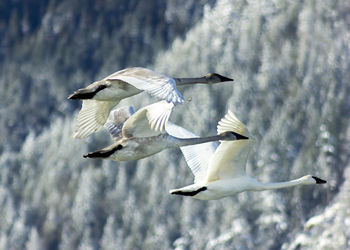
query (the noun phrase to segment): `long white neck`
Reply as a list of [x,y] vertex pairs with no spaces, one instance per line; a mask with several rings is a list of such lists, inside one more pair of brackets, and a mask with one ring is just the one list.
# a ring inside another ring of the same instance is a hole
[[224,134],[220,134],[218,135],[205,137],[185,138],[180,138],[174,137],[169,135],[168,137],[169,147],[179,147],[193,145],[198,144],[215,141],[224,140],[232,140],[231,138]]
[[198,84],[213,83],[209,81],[208,80],[206,77],[196,77],[194,78],[174,78],[175,81],[178,86],[190,84]]
[[296,186],[301,185],[305,185],[316,184],[316,182],[309,178],[312,176],[305,176],[300,178],[288,181],[282,182],[265,183],[261,183],[259,182],[255,183],[255,188],[253,185],[253,190],[260,191],[267,190],[271,190],[284,188]]

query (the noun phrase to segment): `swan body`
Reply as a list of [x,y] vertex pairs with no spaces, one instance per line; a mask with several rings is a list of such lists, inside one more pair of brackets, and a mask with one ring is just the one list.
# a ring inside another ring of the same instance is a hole
[[84,138],[99,130],[105,123],[111,110],[123,99],[145,91],[152,95],[175,105],[184,102],[183,97],[176,87],[178,85],[183,85],[199,83],[210,84],[234,80],[215,73],[209,74],[203,77],[191,78],[172,78],[145,68],[137,67],[125,69],[114,73],[99,81],[94,82],[85,88],[79,89],[69,96],[68,99],[74,99],[83,100],[82,107],[77,117],[76,128],[73,134],[73,138]]
[[[206,144],[189,146],[180,148],[189,166],[195,177],[194,184],[178,189],[170,190],[170,194],[189,196],[197,199],[206,200],[214,200],[246,191],[259,191],[277,189],[301,185],[322,184],[327,182],[315,176],[307,175],[291,181],[271,183],[262,183],[250,176],[246,174],[245,166],[249,154],[254,144],[254,139],[252,139],[243,123],[242,124],[230,110],[227,115],[218,123],[218,133],[222,133],[226,131],[232,131],[246,137],[246,140],[226,141],[222,141],[218,147],[212,144]],[[192,133],[186,134],[184,130],[178,131],[174,130],[172,134],[180,136],[192,136]]]
[[175,127],[179,129],[186,130],[168,121],[169,117],[174,104],[165,101],[161,101],[142,108],[133,114],[131,107],[125,107],[113,110],[105,126],[112,136],[115,142],[111,145],[103,149],[83,155],[86,158],[101,158],[110,159],[116,161],[131,161],[141,159],[157,153],[167,148],[172,148],[209,142],[220,140],[241,140],[247,138],[235,132],[229,131],[213,136],[204,137],[182,138],[178,138],[167,132],[168,127]]

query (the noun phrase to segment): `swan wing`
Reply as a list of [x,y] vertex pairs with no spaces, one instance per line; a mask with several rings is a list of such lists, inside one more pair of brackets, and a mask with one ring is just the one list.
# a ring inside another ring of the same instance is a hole
[[[216,150],[214,155],[209,165],[208,169],[207,182],[213,181],[219,179],[227,179],[241,176],[245,175],[245,167],[248,155],[251,150],[254,143],[254,139],[247,139],[245,140],[221,141],[219,146]],[[223,119],[221,119],[218,124],[217,130],[219,134],[228,131],[232,131],[238,133],[247,137],[250,137],[249,133],[244,124],[240,121],[237,118],[230,110]]]
[[87,100],[83,100],[82,107],[77,116],[75,132],[73,134],[73,138],[84,138],[90,135],[95,132],[102,127],[105,123],[112,108],[117,105],[120,101],[105,101]]
[[133,107],[131,106],[124,106],[126,107],[122,107],[112,110],[104,126],[115,140],[119,140],[122,136],[122,128],[125,122],[134,112]]
[[[207,173],[207,168],[214,153],[218,143],[212,142],[206,143],[181,147],[180,148],[188,165],[194,176],[194,184],[202,181],[206,179]],[[174,124],[169,121],[166,126],[166,130],[169,135],[180,138],[189,138],[200,137],[184,128]]]
[[176,87],[176,83],[174,79],[145,68],[136,67],[122,70],[106,78],[106,80],[120,80],[128,83],[141,90],[143,90],[156,97],[165,100],[174,104],[183,103],[184,100],[181,94]]
[[164,132],[164,128],[167,123],[173,107],[175,105],[164,100],[159,102],[149,105],[140,109],[126,120],[122,129],[123,137],[150,137],[159,135]]

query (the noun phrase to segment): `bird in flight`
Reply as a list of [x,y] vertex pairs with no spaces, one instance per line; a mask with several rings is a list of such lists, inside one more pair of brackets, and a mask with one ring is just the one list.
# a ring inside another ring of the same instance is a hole
[[124,107],[113,110],[108,119],[105,126],[112,136],[114,143],[106,148],[84,155],[85,158],[101,158],[110,159],[116,161],[131,161],[141,159],[157,153],[168,148],[173,148],[221,140],[243,140],[248,138],[233,131],[228,130],[217,135],[205,137],[200,137],[196,136],[192,138],[178,138],[167,132],[167,126],[178,126],[168,122],[174,104],[164,100],[159,102],[149,105],[140,109],[134,114],[132,107]]
[[[217,130],[219,134],[228,131],[232,131],[247,138],[242,140],[222,141],[218,147],[212,143],[182,147],[180,148],[190,169],[194,175],[194,184],[170,191],[171,194],[178,195],[190,196],[197,199],[206,200],[213,200],[236,194],[245,191],[258,191],[278,189],[301,185],[322,184],[327,182],[315,176],[309,175],[304,176],[298,179],[283,182],[269,183],[262,183],[250,176],[246,172],[246,164],[248,156],[255,142],[251,136],[243,123],[242,124],[230,110],[222,120],[218,123]],[[180,127],[173,126],[168,128],[174,136],[185,137],[193,136],[193,133],[186,130]]]
[[82,107],[77,116],[75,132],[73,134],[73,138],[84,138],[99,130],[105,123],[111,110],[123,99],[145,91],[151,95],[175,105],[184,102],[183,97],[176,87],[178,86],[192,84],[211,84],[229,81],[233,81],[233,79],[214,73],[208,74],[202,77],[188,78],[172,78],[145,68],[137,67],[123,69],[123,70],[114,73],[99,81],[94,82],[85,88],[79,89],[69,96],[68,99],[75,99],[82,100]]

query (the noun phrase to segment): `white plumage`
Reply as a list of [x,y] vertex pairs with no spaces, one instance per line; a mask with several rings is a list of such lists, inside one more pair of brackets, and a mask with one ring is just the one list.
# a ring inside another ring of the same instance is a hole
[[151,95],[159,99],[165,100],[169,103],[176,105],[185,102],[180,92],[177,90],[176,85],[182,85],[198,83],[202,83],[209,84],[233,80],[215,73],[207,75],[203,77],[191,78],[172,78],[145,68],[137,67],[125,69],[114,73],[99,81],[97,81],[84,88],[78,90],[68,97],[70,99],[78,99],[83,100],[82,108],[77,117],[75,132],[73,134],[73,138],[85,138],[98,130],[104,125],[111,110],[123,99],[145,91]]
[[[308,175],[295,180],[285,182],[271,183],[262,183],[246,174],[245,168],[248,156],[254,144],[254,139],[252,139],[243,123],[239,121],[235,115],[230,110],[226,115],[218,124],[217,130],[219,134],[229,131],[233,131],[241,135],[249,138],[245,140],[221,141],[217,148],[212,144],[204,144],[199,146],[195,145],[187,147],[181,147],[182,152],[190,169],[194,175],[194,184],[178,189],[170,190],[171,194],[183,195],[205,200],[218,199],[244,191],[259,191],[289,187],[298,185],[321,184],[327,182],[314,176]],[[184,131],[178,131],[178,134],[184,136]],[[174,130],[172,135],[176,136],[177,132]],[[193,136],[193,133],[188,133],[187,136]]]
[[170,115],[174,104],[168,102],[164,100],[159,102],[152,104],[142,108],[133,114],[131,107],[123,107],[112,111],[105,125],[115,142],[111,145],[105,148],[88,154],[83,157],[92,158],[108,158],[115,161],[128,161],[137,160],[157,153],[167,148],[179,147],[221,140],[232,140],[241,139],[241,135],[232,132],[206,137],[201,137],[195,136],[191,138],[186,138],[176,137],[172,135],[172,130],[178,131],[183,130],[185,134],[189,133],[187,130],[169,122],[168,121]]

